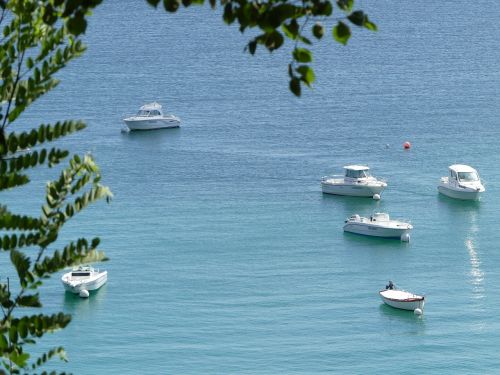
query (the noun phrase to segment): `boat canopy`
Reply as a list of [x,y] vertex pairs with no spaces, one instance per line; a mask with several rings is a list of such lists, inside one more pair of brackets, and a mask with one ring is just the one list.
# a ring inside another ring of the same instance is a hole
[[373,214],[371,218],[373,222],[374,221],[390,221],[390,219],[389,215],[390,214],[377,212]]
[[155,102],[151,103],[149,103],[144,105],[140,107],[140,110],[145,110],[149,111],[154,110],[161,110],[162,108],[162,107],[159,103]]
[[371,169],[370,168],[366,166],[356,165],[350,165],[342,167],[347,170],[355,170],[357,171],[364,170],[362,171]]
[[449,169],[458,173],[459,172],[476,172],[476,170],[468,165],[456,164],[454,165],[449,166]]
[[352,166],[346,166],[344,167],[345,171],[345,177],[358,179],[370,177],[371,176],[368,167],[355,165],[350,165]]
[[147,117],[150,116],[161,116],[161,112],[158,110],[139,110],[139,113],[138,111],[137,116]]

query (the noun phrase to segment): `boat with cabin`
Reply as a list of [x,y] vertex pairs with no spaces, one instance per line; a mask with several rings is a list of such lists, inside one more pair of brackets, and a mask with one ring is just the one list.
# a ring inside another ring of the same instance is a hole
[[481,195],[485,190],[478,173],[475,169],[467,165],[457,164],[449,166],[449,176],[441,177],[438,187],[440,193],[452,198],[464,200],[479,200]]
[[388,213],[375,213],[368,218],[355,214],[345,220],[344,231],[363,235],[387,238],[397,238],[404,242],[409,242],[410,238],[410,232],[413,227],[410,223],[398,220],[391,220]]
[[344,176],[338,175],[326,176],[321,179],[322,192],[326,194],[344,195],[351,196],[380,198],[380,194],[387,186],[386,182],[371,175],[369,167],[360,165],[349,165],[344,167]]
[[80,265],[72,270],[72,271],[64,274],[61,279],[62,282],[66,291],[76,294],[79,294],[83,291],[91,291],[99,289],[103,285],[107,282],[107,271],[103,271],[89,266]]
[[177,116],[170,114],[164,114],[161,106],[158,102],[154,102],[142,106],[136,115],[125,118],[124,121],[129,130],[151,130],[165,128],[175,128],[180,126],[180,120]]

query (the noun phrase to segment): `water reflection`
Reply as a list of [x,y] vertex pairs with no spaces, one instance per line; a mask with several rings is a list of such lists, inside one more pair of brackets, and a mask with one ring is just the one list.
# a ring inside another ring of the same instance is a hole
[[473,298],[478,299],[484,298],[484,274],[480,267],[481,263],[477,251],[477,239],[476,239],[478,231],[477,220],[477,214],[474,212],[470,212],[470,228],[465,239],[465,246],[469,254],[471,269],[469,273],[470,278],[472,286]]
[[423,333],[425,326],[425,309],[423,315],[417,315],[412,311],[397,309],[391,307],[383,303],[380,304],[379,311],[381,316],[388,320],[392,323],[411,324],[412,332],[415,333]]
[[132,140],[135,142],[145,142],[149,144],[161,143],[167,139],[172,138],[178,138],[181,133],[181,128],[179,127],[177,128],[173,128],[159,129],[143,131],[122,131],[121,133],[123,140]]
[[439,207],[444,209],[445,207],[455,213],[470,212],[476,212],[480,210],[481,205],[479,201],[471,200],[460,200],[449,197],[439,193],[437,194]]
[[407,248],[411,246],[409,242],[403,242],[399,239],[391,238],[386,238],[370,236],[362,235],[348,232],[344,232],[344,237],[352,243],[358,243],[363,245],[365,244],[375,248],[380,247],[389,249],[396,248]]
[[65,312],[69,313],[75,316],[81,316],[92,315],[93,313],[99,306],[104,300],[106,296],[106,291],[107,285],[105,284],[100,288],[96,291],[91,291],[89,298],[82,298],[77,294],[66,292],[64,294],[64,299],[63,303]]
[[[481,206],[480,201],[466,201],[454,199],[438,194],[440,207],[446,208],[446,210],[451,216],[450,218],[456,227],[456,233],[465,233],[464,244],[468,253],[470,265],[469,277],[469,281],[472,287],[472,298],[477,300],[484,299],[484,273],[481,268],[481,262],[478,253],[478,239],[479,227],[477,222]],[[461,218],[464,220],[456,220]]]

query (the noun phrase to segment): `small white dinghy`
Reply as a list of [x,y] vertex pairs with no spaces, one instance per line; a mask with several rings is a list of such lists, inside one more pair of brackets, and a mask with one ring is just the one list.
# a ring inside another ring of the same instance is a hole
[[365,197],[372,197],[375,199],[380,199],[380,194],[387,186],[386,182],[371,175],[369,167],[357,165],[344,166],[345,176],[335,175],[323,177],[321,181],[322,193],[329,194]]
[[425,301],[425,297],[408,292],[403,290],[399,290],[390,280],[386,288],[380,291],[379,294],[383,302],[388,305],[394,308],[412,311],[419,315],[422,314],[424,306]]
[[82,265],[75,268],[70,272],[64,274],[61,279],[62,282],[66,291],[76,294],[78,294],[83,297],[88,297],[88,291],[96,290],[106,283],[107,279],[107,271],[103,271],[97,270],[89,266],[82,266]]
[[476,170],[470,166],[458,164],[449,166],[450,175],[441,178],[438,186],[438,190],[440,193],[452,198],[464,200],[478,200],[485,189]]
[[361,215],[356,214],[345,220],[344,231],[363,235],[388,238],[396,238],[408,243],[410,239],[410,232],[413,227],[410,223],[398,220],[391,220],[387,213],[374,213],[370,218],[359,216]]

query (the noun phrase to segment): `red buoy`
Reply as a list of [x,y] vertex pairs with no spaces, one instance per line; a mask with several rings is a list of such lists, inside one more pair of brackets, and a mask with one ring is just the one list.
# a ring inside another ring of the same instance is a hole
[[404,141],[403,148],[406,150],[410,149],[411,145],[410,142],[406,141],[405,143]]

